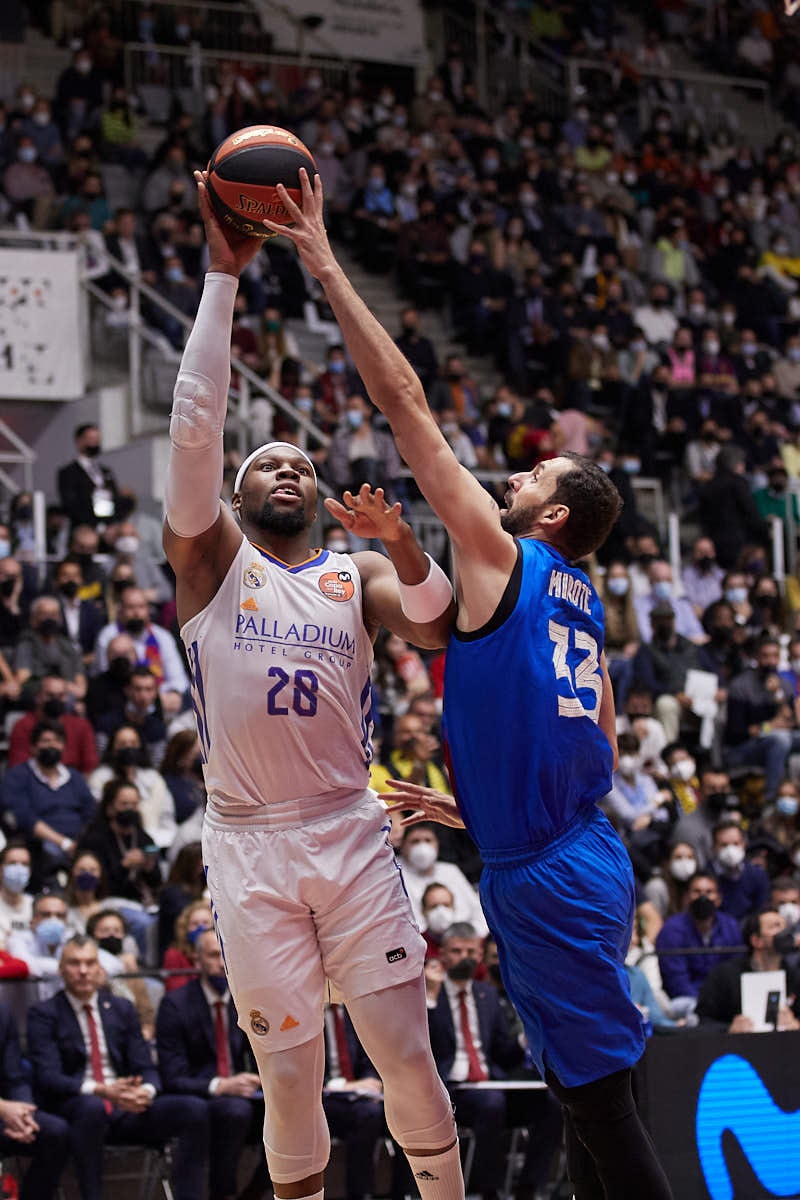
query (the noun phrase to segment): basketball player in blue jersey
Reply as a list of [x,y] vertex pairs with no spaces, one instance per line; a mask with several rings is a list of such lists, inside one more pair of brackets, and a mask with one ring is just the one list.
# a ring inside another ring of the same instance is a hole
[[504,984],[523,1021],[531,1053],[566,1110],[570,1175],[577,1200],[666,1200],[671,1192],[632,1097],[631,1070],[644,1051],[643,1019],[631,999],[624,965],[634,914],[634,883],[628,853],[596,803],[609,791],[616,750],[613,699],[603,657],[603,608],[587,576],[572,564],[600,547],[619,514],[622,500],[598,465],[568,454],[511,476],[501,512],[472,475],[460,466],[432,416],[416,373],[357,295],[333,256],[324,228],[321,180],[312,186],[301,171],[303,210],[281,193],[296,223],[288,232],[308,270],[320,281],[370,396],[389,419],[399,451],[451,537],[454,553],[459,615],[448,646],[445,677],[444,726],[457,804],[426,790],[399,784],[400,804],[419,808],[417,814],[464,825],[478,845],[485,865],[480,887],[481,901],[497,945]]
[[464,1194],[452,1108],[430,1051],[423,974],[424,947],[387,836],[390,826],[384,807],[367,785],[371,755],[370,678],[373,639],[382,624],[418,646],[439,646],[445,643],[454,604],[449,580],[423,553],[399,512],[366,486],[344,506],[329,501],[330,510],[358,535],[383,539],[389,558],[372,552],[350,556],[312,549],[308,534],[316,517],[318,496],[314,466],[301,449],[275,442],[255,449],[237,471],[231,511],[220,503],[232,319],[239,274],[261,243],[223,231],[211,211],[202,177],[198,177],[199,201],[209,243],[210,266],[195,323],[185,348],[175,387],[166,493],[165,550],[176,575],[178,615],[188,656],[208,800],[202,838],[207,880],[231,994],[256,1058],[265,1098],[264,1143],[276,1197],[321,1199],[330,1140],[321,1101],[324,1064],[323,1008],[328,982],[345,1001],[359,1037],[382,1079],[387,1124],[408,1158],[424,1200],[463,1200]]

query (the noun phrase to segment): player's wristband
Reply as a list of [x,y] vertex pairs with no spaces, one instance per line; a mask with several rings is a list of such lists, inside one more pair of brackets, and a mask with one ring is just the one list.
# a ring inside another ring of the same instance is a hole
[[435,619],[445,611],[453,599],[452,585],[446,575],[430,556],[426,554],[430,566],[426,579],[419,584],[409,585],[399,581],[399,588],[402,612],[412,621],[421,624]]

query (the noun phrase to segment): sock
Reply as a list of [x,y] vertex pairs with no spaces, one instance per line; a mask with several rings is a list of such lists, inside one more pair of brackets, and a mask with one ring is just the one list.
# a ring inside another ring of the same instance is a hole
[[455,1143],[449,1150],[433,1155],[423,1156],[405,1153],[422,1200],[464,1200],[464,1182],[461,1168],[459,1144],[457,1139]]

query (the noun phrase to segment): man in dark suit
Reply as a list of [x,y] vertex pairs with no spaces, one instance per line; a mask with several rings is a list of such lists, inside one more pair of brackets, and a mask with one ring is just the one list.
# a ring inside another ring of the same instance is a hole
[[71,1147],[82,1200],[102,1200],[103,1152],[105,1143],[160,1145],[177,1138],[173,1183],[176,1200],[195,1200],[202,1196],[208,1149],[208,1119],[205,1104],[194,1096],[159,1095],[160,1083],[133,1006],[126,1000],[98,991],[101,975],[96,944],[85,936],[75,936],[65,944],[59,964],[65,988],[49,1000],[33,1005],[28,1012],[27,1044],[34,1071],[35,1087],[43,1106],[69,1122]]
[[84,578],[82,564],[75,555],[69,555],[56,565],[53,581],[54,588],[58,596],[64,625],[67,635],[82,655],[85,663],[89,663],[93,657],[95,642],[100,631],[106,622],[106,616],[102,605],[95,600],[82,599],[80,594],[84,586]]
[[[326,1064],[324,1080],[323,1106],[331,1134],[345,1142],[346,1200],[358,1200],[374,1193],[374,1148],[384,1131],[383,1088],[378,1075],[360,1043],[344,1006],[340,1004],[330,1004],[325,1009],[324,1028]],[[399,1152],[395,1161],[406,1159]]]
[[57,483],[60,502],[70,521],[71,527],[85,524],[95,528],[109,524],[114,519],[118,489],[112,471],[98,462],[101,447],[99,427],[92,423],[78,425],[74,433],[76,458],[58,470]]
[[[264,1109],[258,1074],[245,1070],[246,1038],[237,1023],[237,1014],[228,989],[220,947],[214,930],[209,930],[199,936],[194,949],[201,975],[163,998],[158,1011],[156,1034],[160,1072],[165,1092],[201,1097],[207,1108],[210,1125],[209,1167],[209,1200],[225,1200],[236,1195],[237,1168],[246,1142],[260,1140]],[[256,1170],[243,1194],[250,1200],[257,1200],[269,1190],[270,1182],[265,1156],[262,1151]]]
[[501,1090],[473,1088],[464,1085],[502,1079],[523,1061],[524,1051],[513,1034],[494,986],[474,980],[475,971],[482,958],[482,942],[471,925],[461,922],[453,925],[443,935],[439,959],[426,962],[425,972],[430,1038],[433,1054],[440,1074],[454,1097],[457,1123],[472,1129],[475,1136],[475,1152],[469,1190],[486,1195],[496,1193],[504,1177],[503,1136],[506,1114],[506,1098]]
[[22,1063],[16,1027],[12,1012],[4,1003],[0,1006],[0,1157],[23,1155],[32,1159],[20,1190],[20,1200],[50,1200],[55,1197],[60,1175],[69,1153],[69,1128],[65,1120],[36,1108]]

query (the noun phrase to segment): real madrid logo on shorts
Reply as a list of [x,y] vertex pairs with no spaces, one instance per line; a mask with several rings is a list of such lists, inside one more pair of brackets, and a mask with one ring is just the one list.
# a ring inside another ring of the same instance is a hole
[[270,1029],[269,1021],[265,1018],[259,1010],[250,1010],[250,1026],[253,1033],[259,1036],[264,1036],[268,1034]]
[[320,590],[326,598],[339,602],[349,601],[355,595],[355,587],[350,571],[331,571],[320,576],[318,583]]
[[244,568],[243,577],[243,583],[245,587],[252,589],[258,589],[264,586],[266,582],[266,572],[263,566],[257,562],[252,562]]

